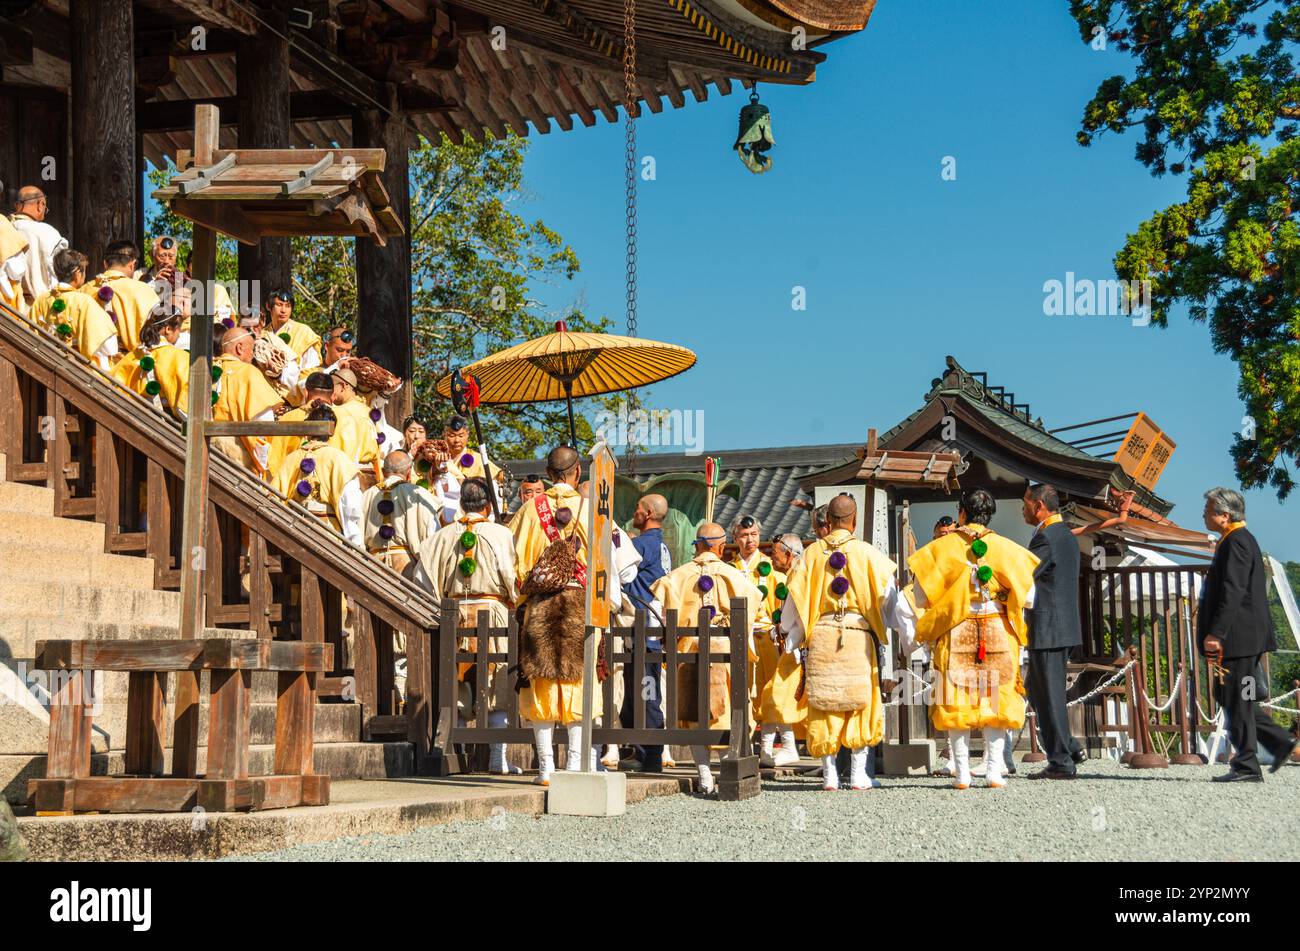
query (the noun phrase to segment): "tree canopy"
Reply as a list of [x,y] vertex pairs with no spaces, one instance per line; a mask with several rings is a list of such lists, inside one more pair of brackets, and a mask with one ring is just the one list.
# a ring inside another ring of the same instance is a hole
[[1183,303],[1193,319],[1208,322],[1215,351],[1230,354],[1239,366],[1239,393],[1248,411],[1231,451],[1243,487],[1270,485],[1282,499],[1296,486],[1289,462],[1300,458],[1300,221],[1297,216],[1300,169],[1300,78],[1293,59],[1300,41],[1300,0],[1071,0],[1071,10],[1085,42],[1131,55],[1132,75],[1106,78],[1085,108],[1078,141],[1086,146],[1103,133],[1141,129],[1135,157],[1155,175],[1180,174],[1187,182],[1187,199],[1155,213],[1130,234],[1113,261],[1120,279],[1150,282],[1152,325],[1165,326],[1172,308]]

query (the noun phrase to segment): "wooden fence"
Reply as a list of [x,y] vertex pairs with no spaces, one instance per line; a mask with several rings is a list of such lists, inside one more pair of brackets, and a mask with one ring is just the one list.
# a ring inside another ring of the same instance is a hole
[[[664,612],[665,627],[649,627],[644,611],[638,610],[632,627],[614,627],[602,641],[606,669],[612,673],[600,685],[604,714],[601,725],[593,729],[594,744],[710,746],[730,747],[722,766],[723,789],[733,782],[743,786],[737,799],[756,793],[758,785],[757,761],[750,748],[748,677],[748,619],[746,602],[733,600],[727,628],[710,627],[708,611],[701,611],[695,627],[680,626],[676,610]],[[482,743],[534,743],[533,729],[520,723],[517,691],[519,632],[513,614],[507,628],[491,628],[487,612],[480,612],[476,628],[459,628],[456,602],[446,599],[441,606],[441,622],[434,651],[437,725],[431,756],[432,771],[442,775],[469,771],[468,757],[458,746]],[[666,690],[662,700],[665,728],[647,728],[645,702],[631,701],[632,726],[620,726],[614,702],[615,667],[627,664],[640,673],[649,665],[666,665]],[[675,675],[680,668],[694,668],[696,685],[695,712],[709,710],[709,680],[706,663],[727,663],[730,675],[730,721],[727,729],[677,726],[685,708]],[[489,702],[488,679],[490,663],[508,666],[506,726],[488,727]],[[474,709],[463,726],[458,715],[458,667],[473,663]],[[676,645],[681,637],[699,637],[699,652],[681,652]],[[506,639],[507,651],[495,653],[489,649],[493,639]],[[650,650],[648,638],[662,638],[662,650]],[[474,639],[474,651],[460,650],[461,642]],[[564,741],[564,731],[556,731],[557,740]],[[615,650],[616,640],[624,649]]]

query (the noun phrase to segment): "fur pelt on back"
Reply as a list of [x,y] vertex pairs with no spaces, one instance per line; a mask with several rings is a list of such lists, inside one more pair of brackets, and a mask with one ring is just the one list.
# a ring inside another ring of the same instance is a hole
[[572,683],[582,680],[583,662],[583,643],[585,631],[585,588],[567,587],[553,594],[535,595],[529,600],[521,630],[519,664],[520,672],[529,679],[541,678]]

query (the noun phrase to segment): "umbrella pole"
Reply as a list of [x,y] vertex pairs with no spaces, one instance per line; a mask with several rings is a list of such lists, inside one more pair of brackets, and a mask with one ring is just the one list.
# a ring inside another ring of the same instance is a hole
[[565,381],[564,385],[565,387],[571,448],[577,449],[576,430],[573,411],[572,388],[572,381]]
[[483,461],[484,473],[488,496],[494,518],[499,524],[501,521],[501,514],[496,495],[494,480],[482,436],[480,423],[477,409],[474,409],[471,414],[475,429],[476,438]]

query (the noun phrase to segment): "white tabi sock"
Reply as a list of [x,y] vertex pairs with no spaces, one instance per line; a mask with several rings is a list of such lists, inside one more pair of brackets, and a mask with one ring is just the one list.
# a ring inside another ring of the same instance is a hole
[[828,755],[822,757],[823,769],[823,785],[825,790],[836,790],[840,787],[836,765],[836,755]]
[[761,756],[771,761],[774,751],[774,747],[777,730],[776,724],[763,724],[761,730]]
[[698,770],[700,787],[700,793],[711,793],[715,787],[714,778],[709,766],[710,760],[710,752],[707,746],[691,746],[692,755]]
[[867,762],[869,747],[863,747],[851,750],[851,764],[850,787],[856,790],[872,788],[871,780],[867,772]]
[[548,782],[554,769],[553,742],[553,736],[554,722],[536,723],[534,729],[539,768],[538,782]]
[[566,751],[566,771],[578,771],[582,770],[581,741],[582,725],[580,721],[568,725],[567,729],[568,743]]
[[948,731],[954,769],[954,785],[969,787],[971,780],[969,757],[969,731]]
[[[489,771],[494,774],[501,775],[519,774],[523,771],[517,766],[509,765],[506,758],[507,745],[503,743],[494,743],[489,745],[490,753]],[[504,711],[494,711],[489,713],[488,723],[491,728],[502,728],[508,725],[508,714]]]
[[986,778],[989,786],[998,786],[1005,785],[1004,772],[1004,750],[1007,734],[1004,729],[986,729],[983,732],[985,744]]
[[781,750],[774,755],[774,765],[781,766],[787,765],[797,762],[799,757],[795,736],[792,728],[783,724],[780,731],[781,739]]

